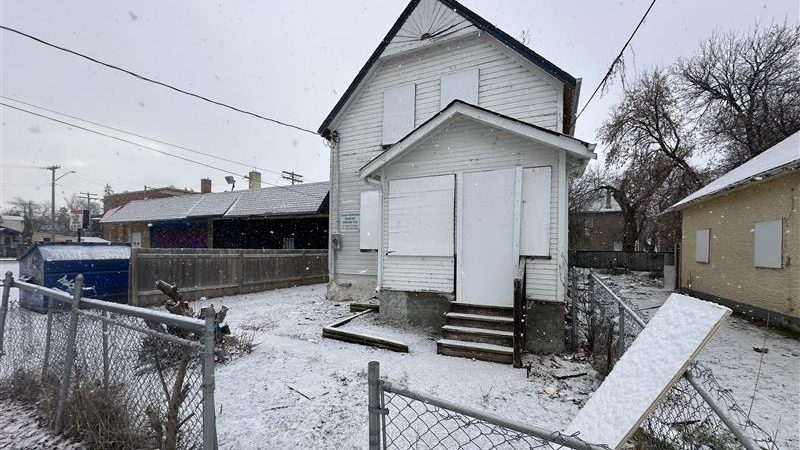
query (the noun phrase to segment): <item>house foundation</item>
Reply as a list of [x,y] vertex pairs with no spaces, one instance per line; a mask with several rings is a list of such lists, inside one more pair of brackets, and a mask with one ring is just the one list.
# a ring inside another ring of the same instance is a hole
[[525,338],[525,350],[534,353],[559,353],[565,351],[565,312],[564,303],[560,302],[528,300],[526,307],[527,316]]
[[445,315],[449,310],[453,296],[449,294],[426,292],[414,292],[383,290],[378,295],[380,303],[380,317],[384,322],[402,326],[409,325],[421,327],[439,333],[445,322]]

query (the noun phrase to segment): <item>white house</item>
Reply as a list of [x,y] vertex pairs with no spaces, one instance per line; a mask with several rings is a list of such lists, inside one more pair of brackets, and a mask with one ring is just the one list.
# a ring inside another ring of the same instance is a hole
[[521,260],[527,283],[528,347],[558,350],[563,344],[563,307],[567,278],[567,205],[568,177],[582,174],[588,159],[595,157],[593,145],[571,137],[581,82],[457,2],[450,0],[412,0],[318,130],[331,143],[330,248],[330,297],[362,300],[378,295],[383,319],[430,327],[441,327],[445,337],[439,344],[440,352],[506,361],[510,351],[514,278]]

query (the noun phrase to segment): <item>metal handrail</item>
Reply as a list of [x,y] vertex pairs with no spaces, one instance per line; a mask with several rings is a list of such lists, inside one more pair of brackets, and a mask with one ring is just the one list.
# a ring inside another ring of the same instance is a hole
[[513,339],[512,343],[513,349],[513,367],[518,368],[522,368],[522,354],[524,346],[524,331],[526,288],[526,279],[525,266],[526,260],[525,256],[520,256],[514,281],[513,316]]

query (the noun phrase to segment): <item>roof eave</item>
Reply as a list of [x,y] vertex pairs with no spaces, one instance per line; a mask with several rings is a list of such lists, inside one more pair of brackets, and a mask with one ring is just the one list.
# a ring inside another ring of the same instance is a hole
[[[577,88],[577,79],[528,47],[495,26],[468,8],[453,0],[438,0],[473,23],[476,27],[485,32],[524,57],[561,82]],[[331,134],[329,127],[331,125],[371,70],[395,35],[419,3],[421,0],[411,0],[378,46],[374,51],[319,127],[317,131],[323,138],[329,139]]]
[[595,144],[586,143],[576,138],[531,124],[458,100],[453,100],[449,105],[364,166],[358,172],[358,177],[362,181],[371,176],[381,168],[425,138],[445,123],[457,115],[462,115],[489,126],[493,126],[536,141],[565,150],[572,156],[579,159],[594,159],[598,156],[593,152]]
[[665,214],[677,211],[681,211],[691,206],[720,197],[729,193],[755,184],[759,184],[773,179],[779,176],[800,168],[800,160],[796,160],[787,164],[756,174],[720,189],[684,203],[684,199],[664,210],[661,214]]

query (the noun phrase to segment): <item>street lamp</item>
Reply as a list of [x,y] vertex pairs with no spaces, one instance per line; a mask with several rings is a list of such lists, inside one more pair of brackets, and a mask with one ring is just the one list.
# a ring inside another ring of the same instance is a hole
[[42,168],[51,171],[51,237],[51,241],[55,243],[55,182],[59,180],[69,174],[76,173],[76,172],[71,170],[63,174],[56,178],[56,170],[60,169],[61,167],[57,165],[54,165]]

